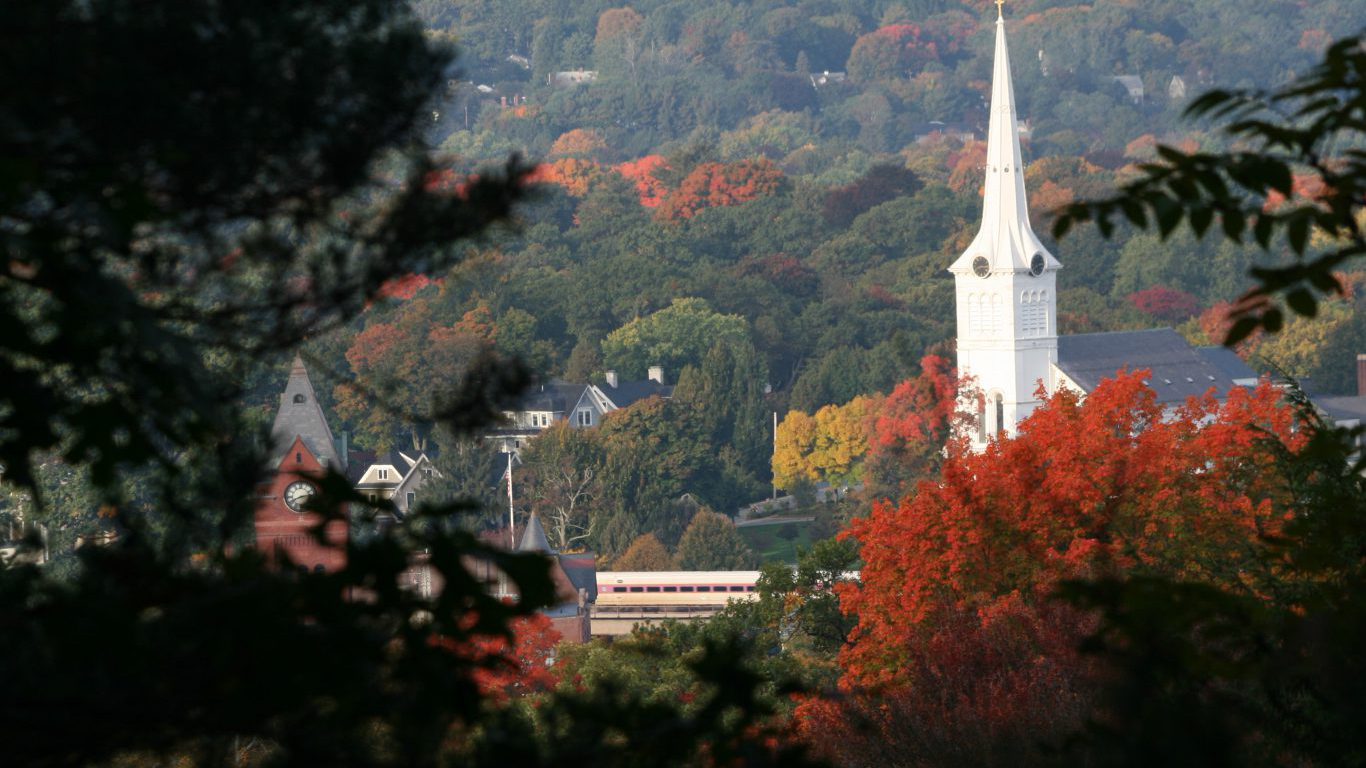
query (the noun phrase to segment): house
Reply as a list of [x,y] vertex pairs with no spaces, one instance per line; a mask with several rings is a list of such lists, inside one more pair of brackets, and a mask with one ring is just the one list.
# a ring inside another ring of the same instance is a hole
[[965,123],[947,123],[940,121],[931,121],[914,126],[912,130],[913,135],[917,143],[924,143],[937,136],[943,136],[964,143],[977,140],[979,134],[977,129]]
[[847,72],[836,72],[824,71],[820,73],[813,73],[809,75],[812,86],[817,89],[827,86],[845,84],[847,80]]
[[398,519],[403,519],[416,505],[420,489],[425,484],[441,476],[426,453],[419,452],[415,457],[399,451],[394,451],[377,458],[353,476],[349,476],[355,489],[372,502],[391,500],[396,510]]
[[1144,86],[1141,78],[1133,75],[1121,75],[1111,78],[1116,82],[1120,83],[1125,89],[1132,103],[1138,105],[1143,103],[1145,96]]
[[581,384],[554,380],[537,386],[525,394],[515,410],[504,411],[506,425],[485,435],[485,439],[501,447],[501,451],[516,453],[533,437],[560,420],[567,420],[572,428],[596,427],[607,413],[627,408],[636,403],[651,397],[671,398],[675,387],[666,383],[663,366],[651,366],[645,381],[622,381],[616,371],[605,371],[603,384]]
[[570,70],[554,72],[547,75],[549,85],[555,87],[571,87],[596,82],[599,73],[594,70]]
[[1172,329],[1058,336],[1056,275],[1063,265],[1046,249],[1030,226],[1020,144],[1020,126],[1016,113],[1003,17],[998,14],[982,219],[979,233],[949,269],[955,279],[958,371],[973,378],[982,396],[976,404],[975,428],[969,436],[973,449],[982,450],[992,438],[1015,433],[1018,424],[1040,405],[1039,384],[1050,393],[1064,387],[1085,394],[1122,368],[1151,370],[1150,384],[1162,402],[1174,405],[1211,391],[1222,398],[1235,388],[1255,384],[1258,376],[1229,350],[1193,347]]
[[1168,89],[1168,96],[1171,101],[1176,102],[1183,102],[1187,96],[1187,86],[1185,81],[1181,76],[1177,75],[1171,79]]

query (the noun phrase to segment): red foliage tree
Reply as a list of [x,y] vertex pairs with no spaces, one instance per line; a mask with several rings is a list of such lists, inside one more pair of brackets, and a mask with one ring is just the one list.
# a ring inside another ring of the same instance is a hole
[[1032,605],[1013,595],[984,611],[959,611],[945,617],[943,627],[909,663],[905,674],[917,684],[874,689],[851,687],[839,699],[811,698],[800,703],[795,720],[798,734],[821,757],[836,765],[946,766],[951,765],[1028,765],[1030,761],[1019,746],[1060,741],[1084,721],[1096,698],[1097,664],[1077,651],[1076,639],[1094,629],[1094,621],[1061,604]]
[[913,24],[896,24],[883,27],[859,38],[853,47],[847,65],[850,75],[860,81],[867,81],[908,75],[939,58],[939,43],[930,37],[920,26]]
[[941,452],[951,433],[958,413],[957,395],[959,384],[952,362],[941,355],[929,354],[921,358],[921,375],[902,382],[870,409],[869,425],[869,458],[871,470],[866,476],[874,496],[896,496],[908,490],[904,486],[932,474],[937,467]]
[[378,296],[385,299],[398,300],[407,300],[413,298],[417,292],[432,284],[441,284],[440,280],[433,280],[425,275],[410,274],[390,279],[379,287]]
[[1128,300],[1133,306],[1157,320],[1172,323],[1180,323],[1197,314],[1200,310],[1198,298],[1186,292],[1161,286],[1156,286],[1129,295]]
[[845,608],[859,616],[855,642],[847,648],[846,669],[855,679],[873,681],[896,678],[895,660],[943,611],[989,605],[1003,596],[1019,593],[1032,600],[1050,592],[1059,579],[1089,576],[1112,570],[1151,569],[1168,575],[1219,580],[1238,577],[1247,544],[1279,528],[1274,502],[1277,486],[1272,458],[1258,444],[1268,433],[1293,446],[1302,438],[1291,432],[1292,416],[1271,386],[1233,390],[1222,405],[1211,397],[1193,399],[1168,416],[1139,371],[1105,381],[1084,401],[1069,391],[1057,392],[1020,425],[1019,437],[994,442],[981,454],[951,451],[938,482],[924,482],[898,505],[881,504],[869,518],[855,521],[850,533],[863,545],[862,588],[845,592]]
[[657,210],[656,216],[663,220],[676,220],[692,218],[705,208],[739,204],[777,193],[781,189],[784,177],[781,171],[765,157],[730,163],[704,163],[699,165],[683,179],[678,188],[669,194]]
[[462,653],[467,653],[482,666],[475,672],[475,681],[484,696],[495,703],[505,702],[513,697],[551,690],[557,681],[551,669],[554,649],[561,639],[560,633],[553,628],[551,620],[542,614],[534,614],[511,621],[513,641],[501,636],[480,636],[466,648],[451,648]]
[[[1259,593],[1272,578],[1252,553],[1267,536],[1275,536],[1285,523],[1285,490],[1264,440],[1270,437],[1297,451],[1304,438],[1292,429],[1293,415],[1270,384],[1232,391],[1225,402],[1196,397],[1169,413],[1143,381],[1147,372],[1120,373],[1084,399],[1066,390],[1052,395],[1021,425],[1019,436],[994,442],[981,454],[965,453],[952,442],[939,479],[922,482],[898,504],[878,503],[870,517],[854,521],[849,533],[862,544],[861,584],[841,587],[842,606],[859,620],[841,656],[849,717],[856,717],[860,695],[871,690],[912,719],[901,728],[961,735],[962,723],[982,720],[998,735],[1027,732],[1031,709],[1050,698],[1083,706],[1096,689],[1094,671],[1071,651],[1090,629],[1089,618],[1055,605],[1050,598],[1061,580],[1124,573],[1154,573]],[[1049,726],[1057,737],[1081,722],[1070,714]],[[812,705],[808,717],[828,717],[830,704]]]
[[668,169],[668,162],[660,155],[648,155],[637,160],[619,164],[615,169],[623,177],[635,184],[642,206],[648,208],[656,208],[663,202],[669,191],[667,186],[657,174]]

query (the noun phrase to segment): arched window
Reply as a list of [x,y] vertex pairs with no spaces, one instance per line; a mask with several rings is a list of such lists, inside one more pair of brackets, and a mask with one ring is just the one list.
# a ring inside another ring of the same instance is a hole
[[977,417],[977,442],[981,443],[985,443],[987,439],[986,398],[978,398]]
[[293,398],[293,403],[298,404],[302,404],[306,402],[306,397],[302,394],[295,394]]
[[1005,436],[1004,417],[1004,409],[1002,396],[998,393],[995,397],[995,420],[996,436],[1001,437]]

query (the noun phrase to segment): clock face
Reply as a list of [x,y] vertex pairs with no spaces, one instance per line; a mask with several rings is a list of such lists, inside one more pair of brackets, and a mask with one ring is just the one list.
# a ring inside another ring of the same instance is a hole
[[285,489],[284,498],[286,505],[292,510],[298,512],[303,510],[304,506],[308,500],[316,491],[315,487],[310,483],[303,481],[299,481],[291,484]]
[[990,262],[983,256],[977,256],[972,263],[974,273],[980,277],[987,277],[990,273]]
[[1040,253],[1036,253],[1032,258],[1030,265],[1030,271],[1032,275],[1036,276],[1041,275],[1045,268],[1045,261],[1044,256]]

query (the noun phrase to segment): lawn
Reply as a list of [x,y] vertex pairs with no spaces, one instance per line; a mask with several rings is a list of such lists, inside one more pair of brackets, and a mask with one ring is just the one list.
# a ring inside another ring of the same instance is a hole
[[812,544],[810,537],[811,521],[799,521],[775,524],[739,527],[738,530],[747,545],[759,555],[761,563],[778,562],[795,564],[797,559],[796,550],[798,546],[810,548]]

